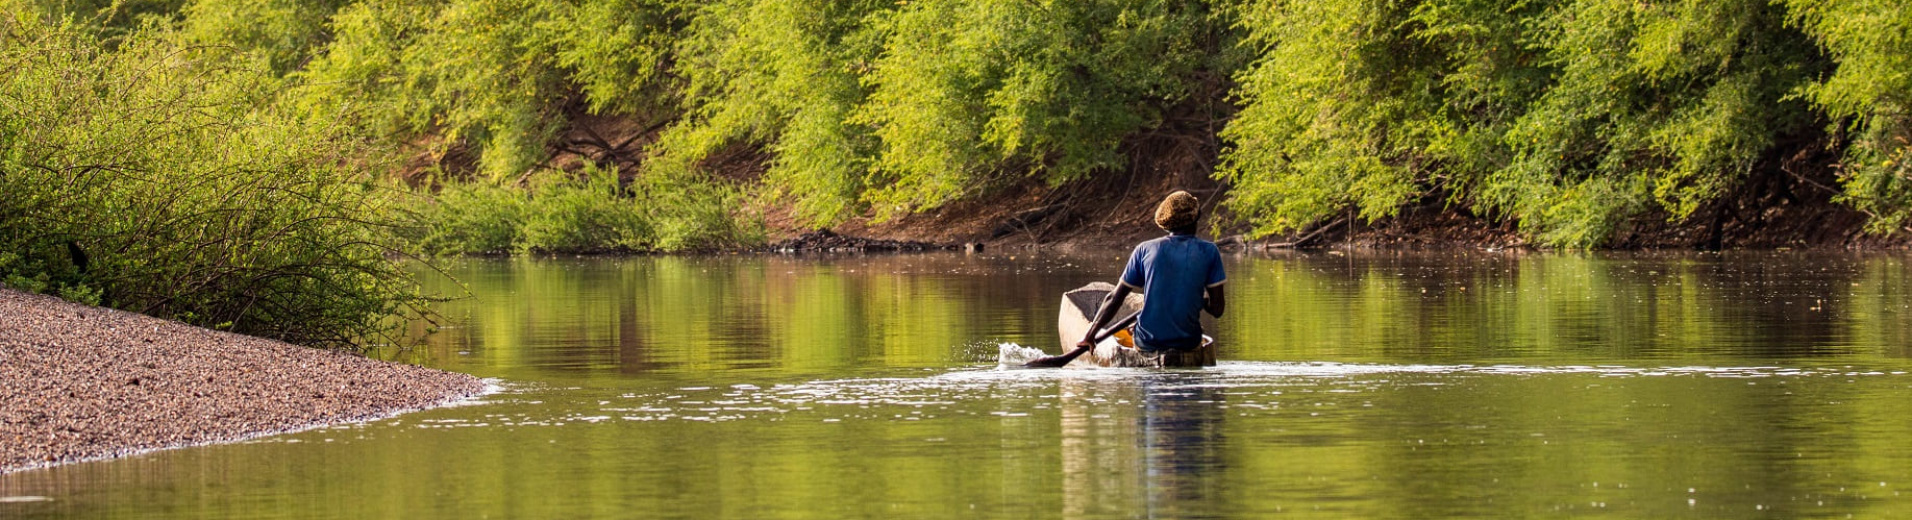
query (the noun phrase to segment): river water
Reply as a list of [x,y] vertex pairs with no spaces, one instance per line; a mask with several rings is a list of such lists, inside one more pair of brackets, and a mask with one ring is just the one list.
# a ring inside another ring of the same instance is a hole
[[1647,255],[1304,253],[1229,257],[1229,315],[1210,324],[1224,361],[1202,370],[1035,370],[999,368],[995,358],[1005,343],[1060,352],[1054,321],[1062,291],[1118,273],[1123,254],[1006,253],[884,256],[752,256],[456,260],[424,281],[437,291],[471,295],[442,305],[443,321],[411,326],[421,345],[380,350],[378,356],[494,378],[500,390],[471,403],[379,421],[0,476],[0,518],[1485,518],[1912,518],[1912,403],[1912,268],[1903,257],[1787,253]]

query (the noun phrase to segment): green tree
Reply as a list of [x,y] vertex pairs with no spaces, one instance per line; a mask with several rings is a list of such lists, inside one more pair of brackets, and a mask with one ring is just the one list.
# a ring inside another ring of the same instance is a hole
[[297,76],[304,82],[299,97],[314,107],[358,107],[359,125],[372,135],[395,141],[410,141],[429,134],[440,138],[434,154],[456,145],[469,146],[479,158],[479,171],[493,181],[516,180],[548,159],[547,144],[568,121],[571,101],[580,100],[593,112],[630,111],[653,106],[666,46],[674,29],[671,3],[593,0],[575,4],[557,0],[398,0],[355,3],[339,11],[330,21],[337,38]]
[[1783,8],[1756,0],[1713,2],[1570,0],[1503,5],[1465,0],[1434,0],[1405,4],[1361,1],[1297,2],[1273,0],[1253,4],[1245,16],[1253,41],[1269,51],[1243,77],[1241,95],[1248,105],[1224,133],[1234,144],[1221,175],[1237,187],[1231,204],[1263,234],[1298,228],[1353,207],[1369,220],[1393,214],[1402,205],[1434,193],[1515,219],[1543,244],[1570,247],[1598,246],[1621,223],[1656,208],[1676,220],[1735,189],[1781,136],[1799,135],[1816,121],[1809,106],[1789,96],[1824,67],[1803,34],[1786,26]]
[[230,46],[265,62],[274,72],[282,75],[302,67],[312,54],[330,39],[325,24],[335,12],[345,4],[345,0],[196,0],[182,6],[182,32],[192,41],[206,44]]
[[1838,63],[1830,76],[1804,89],[1803,93],[1841,123],[1835,130],[1847,130],[1851,142],[1842,165],[1844,201],[1875,216],[1869,228],[1879,233],[1900,231],[1912,213],[1912,142],[1912,7],[1903,2],[1872,0],[1786,0],[1792,21],[1812,36]]
[[9,2],[7,13],[40,13],[55,19],[68,20],[99,29],[102,40],[110,41],[125,35],[149,20],[172,20],[187,0],[14,0]]
[[1200,71],[1226,66],[1221,33],[1233,12],[1207,2],[971,0],[912,2],[887,19],[885,52],[864,81],[875,88],[857,118],[874,126],[881,143],[866,197],[880,217],[929,208],[983,192],[1001,180],[1023,174],[1039,175],[1052,185],[1084,179],[1096,172],[1123,171],[1129,163],[1119,149],[1124,139],[1161,124],[1165,109],[1187,97]]
[[793,198],[799,218],[820,225],[832,225],[856,213],[874,143],[869,128],[847,121],[868,93],[859,78],[880,51],[881,37],[869,20],[895,3],[874,0],[722,0],[701,6],[675,51],[677,72],[683,79],[684,116],[659,139],[651,168],[682,176],[699,170],[700,163],[729,145],[761,146],[771,153],[763,180],[767,189]]

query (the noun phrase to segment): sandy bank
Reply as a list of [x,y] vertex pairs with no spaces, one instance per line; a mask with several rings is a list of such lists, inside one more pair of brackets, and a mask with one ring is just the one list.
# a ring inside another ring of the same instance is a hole
[[275,341],[205,329],[117,310],[78,305],[51,297],[0,289],[0,396],[0,473],[68,462],[111,457],[159,448],[216,442],[327,424],[375,418],[461,399],[483,391],[484,383],[472,376],[373,360],[345,353],[306,348]]

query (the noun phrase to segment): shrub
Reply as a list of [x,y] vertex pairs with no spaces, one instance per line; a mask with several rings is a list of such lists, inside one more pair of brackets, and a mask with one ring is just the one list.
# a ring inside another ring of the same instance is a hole
[[479,182],[454,182],[443,185],[436,194],[419,197],[418,210],[420,224],[410,236],[426,252],[437,255],[464,253],[503,253],[515,251],[524,240],[522,230],[525,224],[529,196],[524,190],[502,187],[492,183]]
[[347,160],[375,155],[331,121],[293,117],[275,103],[276,75],[227,48],[185,45],[162,23],[131,31],[109,50],[97,29],[27,9],[8,8],[0,24],[0,126],[0,234],[0,277],[10,284],[139,312],[305,344],[341,346],[389,331],[389,315],[418,310],[419,299],[409,277],[387,256],[404,252],[389,230],[404,223],[386,216],[391,193],[376,187],[365,172],[378,167]]
[[581,180],[568,176],[546,176],[531,188],[532,195],[523,227],[520,249],[545,252],[619,250],[631,251],[650,249],[655,236],[650,219],[641,211],[638,201],[621,195],[615,171],[586,167]]
[[530,177],[525,187],[481,181],[454,182],[441,187],[419,211],[421,226],[411,236],[425,250],[434,254],[521,252],[544,253],[631,252],[679,251],[759,242],[762,231],[746,225],[759,220],[739,207],[742,196],[736,189],[698,179],[672,179],[659,176],[636,177],[621,185],[617,171],[587,163],[580,173],[552,171]]

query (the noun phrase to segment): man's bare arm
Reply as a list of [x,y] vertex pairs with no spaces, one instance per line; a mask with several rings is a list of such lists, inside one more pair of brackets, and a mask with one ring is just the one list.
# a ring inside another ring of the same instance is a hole
[[1077,345],[1080,346],[1092,344],[1096,333],[1109,323],[1125,301],[1128,295],[1132,293],[1132,288],[1124,284],[1118,284],[1115,289],[1108,294],[1103,301],[1083,338]]
[[1226,300],[1222,285],[1215,285],[1207,288],[1206,293],[1206,301],[1204,306],[1204,310],[1214,317],[1219,318],[1223,315],[1226,307]]

